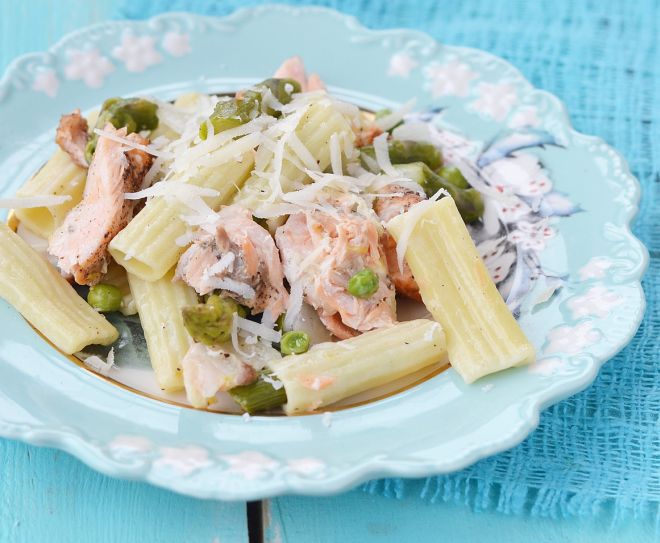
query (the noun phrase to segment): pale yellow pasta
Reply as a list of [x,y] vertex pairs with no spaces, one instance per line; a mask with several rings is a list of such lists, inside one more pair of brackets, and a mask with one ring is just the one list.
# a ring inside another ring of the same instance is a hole
[[0,224],[0,296],[17,309],[30,323],[63,352],[70,354],[80,351],[85,347],[92,344],[108,345],[117,339],[119,333],[105,318],[85,302],[51,264],[41,257],[4,223]]
[[[177,262],[185,247],[177,244],[177,239],[186,233],[187,227],[181,217],[191,212],[182,201],[157,197],[150,200],[125,229],[120,232],[111,242],[109,248],[111,254],[128,272],[150,282],[160,278]],[[190,184],[217,190],[219,195],[203,198],[209,206],[216,209],[222,204],[227,203],[248,177],[253,167],[253,151],[243,155],[241,162],[233,161],[211,168],[204,168],[187,182]]]
[[182,283],[172,281],[173,271],[171,271],[155,282],[145,281],[132,273],[127,274],[129,283],[140,319],[152,366],[155,372],[158,385],[167,392],[183,390],[183,379],[181,367],[181,361],[193,341],[184,328],[181,308],[197,303],[197,296],[193,289]]
[[470,383],[485,375],[533,361],[535,356],[534,349],[504,302],[483,263],[453,200],[447,197],[435,203],[423,204],[422,212],[416,209],[396,217],[386,224],[386,228],[398,242],[404,234],[410,234],[407,243],[405,258],[419,286],[421,296],[427,308],[446,331],[449,361],[466,382]]
[[26,198],[46,195],[69,196],[69,200],[59,205],[47,207],[17,209],[15,213],[22,224],[38,235],[47,239],[58,226],[63,222],[66,215],[81,200],[86,180],[87,170],[74,164],[67,153],[58,148],[54,154],[45,165],[16,192],[16,196]]
[[372,331],[350,339],[333,343],[318,344],[305,354],[292,355],[269,362],[269,367],[285,387],[288,403],[283,407],[288,415],[315,410],[367,390],[383,385],[441,361],[446,353],[445,337],[440,324],[429,320],[421,319],[400,323],[392,327]]
[[[319,166],[320,171],[324,171],[330,164],[330,138],[334,133],[353,142],[355,137],[347,118],[329,102],[321,101],[312,105],[301,120],[296,132],[297,137],[307,149]],[[245,183],[234,199],[234,202],[248,209],[254,210],[264,205],[271,193],[271,188],[267,179],[262,176],[252,175]],[[304,180],[307,176],[301,169],[290,161],[285,159],[282,166],[281,180],[284,192],[290,191],[296,184]]]

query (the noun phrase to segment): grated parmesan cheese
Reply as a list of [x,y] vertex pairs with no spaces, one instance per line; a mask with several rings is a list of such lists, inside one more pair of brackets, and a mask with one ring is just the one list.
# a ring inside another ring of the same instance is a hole
[[375,121],[375,123],[379,128],[385,132],[391,129],[404,119],[405,115],[411,111],[416,103],[416,99],[412,98],[397,110]]
[[0,208],[21,209],[58,206],[72,199],[70,195],[35,195],[28,197],[20,197],[0,198]]
[[390,159],[387,141],[388,135],[384,133],[372,140],[378,166],[384,173],[394,178],[400,177],[400,173],[392,166]]
[[281,332],[276,331],[272,329],[272,324],[270,327],[266,325],[249,320],[236,315],[235,318],[238,328],[273,343],[276,343],[280,341],[282,336]]
[[103,137],[124,145],[132,150],[135,149],[143,151],[151,155],[158,157],[173,158],[172,154],[166,151],[160,149],[153,145],[146,145],[140,144],[126,137],[119,136],[106,130],[95,128],[94,133],[101,137]]

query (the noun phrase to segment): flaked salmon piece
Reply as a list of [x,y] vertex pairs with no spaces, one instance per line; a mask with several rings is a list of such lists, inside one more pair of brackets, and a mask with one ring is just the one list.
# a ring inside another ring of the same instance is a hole
[[[302,282],[305,301],[317,310],[320,318],[329,331],[342,340],[369,330],[390,326],[396,323],[395,302],[395,292],[388,275],[384,257],[379,244],[378,229],[374,223],[355,213],[347,213],[340,210],[335,214],[316,210],[295,213],[276,231],[276,240],[282,258],[285,274],[290,284]],[[348,292],[347,287],[350,277],[365,268],[373,270],[379,277],[379,288],[371,297],[364,299],[356,297]]]
[[300,84],[302,92],[321,90],[325,90],[326,87],[319,75],[314,73],[307,76],[304,64],[300,56],[294,56],[284,61],[274,74],[274,78],[286,78],[295,80]]
[[240,360],[235,354],[219,349],[208,347],[200,343],[193,343],[181,362],[183,373],[184,385],[188,399],[194,407],[206,407],[208,401],[212,399],[219,391],[226,391],[237,386],[250,384],[257,379],[257,373],[253,367]]
[[[49,242],[48,252],[57,259],[58,266],[63,276],[73,276],[77,283],[83,285],[95,285],[107,269],[108,256],[107,247],[115,235],[125,227],[133,216],[135,201],[124,199],[124,193],[140,190],[143,179],[152,164],[152,156],[138,149],[127,150],[126,145],[101,136],[89,168],[82,201],[68,213],[63,223],[52,235]],[[126,135],[126,128],[116,130],[109,122],[104,130],[139,144],[146,145],[150,142],[137,134]]]
[[207,294],[215,290],[221,290],[223,294],[250,308],[256,313],[269,309],[276,319],[285,309],[288,302],[288,293],[284,286],[284,279],[282,266],[277,248],[269,232],[254,221],[250,211],[238,205],[223,206],[216,215],[213,224],[203,226],[193,243],[180,258],[176,272],[176,278],[181,279],[196,290],[201,295]]
[[[403,271],[399,268],[396,250],[396,241],[384,230],[380,237],[380,242],[386,257],[387,267],[397,292],[417,301],[422,301],[418,286],[407,263],[404,260]],[[384,188],[381,192],[390,194],[395,193],[402,196],[378,197],[374,200],[373,209],[383,223],[388,221],[398,215],[404,213],[414,205],[424,199],[420,194],[400,185],[392,184]]]
[[62,150],[69,154],[74,163],[82,167],[87,168],[88,164],[85,154],[85,150],[89,137],[87,120],[81,114],[79,109],[75,109],[71,114],[61,116],[57,130],[55,140]]
[[374,139],[383,133],[383,130],[375,124],[370,123],[359,128],[354,130],[356,135],[355,146],[360,147],[367,146],[372,144]]

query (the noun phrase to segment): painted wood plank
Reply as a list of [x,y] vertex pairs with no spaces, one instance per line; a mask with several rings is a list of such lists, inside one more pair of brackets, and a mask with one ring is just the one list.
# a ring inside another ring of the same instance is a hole
[[320,541],[327,543],[341,542],[382,543],[424,542],[453,543],[473,542],[504,543],[649,543],[658,540],[650,522],[630,522],[616,529],[611,529],[608,519],[576,520],[536,519],[485,512],[474,513],[464,506],[444,504],[428,504],[415,495],[400,500],[370,495],[357,490],[334,497],[320,498],[284,497],[264,502],[265,542],[270,543],[306,543]]
[[51,543],[70,543],[86,541],[97,543],[184,543],[244,543],[248,541],[246,509],[244,502],[232,503],[192,499],[142,483],[112,479],[95,472],[67,454],[56,450],[29,446],[8,440],[0,440],[0,541],[16,543],[46,542]]

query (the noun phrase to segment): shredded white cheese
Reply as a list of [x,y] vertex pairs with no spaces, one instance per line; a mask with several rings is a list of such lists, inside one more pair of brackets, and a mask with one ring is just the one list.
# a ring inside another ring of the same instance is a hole
[[186,201],[190,201],[192,197],[214,197],[220,195],[217,190],[174,181],[168,182],[160,182],[151,187],[132,193],[125,193],[124,198],[130,200],[136,200],[149,197],[162,196],[171,196]]
[[385,116],[375,121],[375,124],[384,132],[389,130],[402,121],[406,114],[412,110],[417,99],[412,98],[400,108]]
[[302,308],[304,296],[304,291],[303,282],[300,280],[296,280],[291,285],[291,286],[287,309],[284,321],[284,330],[289,330],[293,329]]
[[57,206],[71,200],[71,195],[35,195],[28,197],[20,197],[0,198],[0,208],[22,209]]
[[393,167],[390,160],[387,139],[388,135],[384,133],[374,139],[373,144],[374,149],[378,166],[385,174],[395,178],[400,177],[400,173]]
[[229,278],[209,277],[209,284],[212,288],[217,289],[230,291],[247,300],[253,299],[256,294],[254,289],[248,284]]
[[330,138],[329,143],[331,164],[332,172],[336,175],[343,176],[343,169],[342,164],[341,151],[339,139],[337,133],[333,133]]
[[238,328],[257,336],[270,342],[276,343],[280,341],[282,336],[281,332],[276,331],[266,325],[254,322],[236,315],[235,319]]
[[153,145],[146,145],[140,144],[126,137],[119,136],[108,131],[96,128],[94,129],[94,133],[100,136],[122,144],[132,150],[135,149],[140,150],[157,157],[173,158],[172,154],[166,151],[159,149]]
[[107,360],[105,361],[97,355],[92,355],[87,357],[82,361],[85,365],[94,371],[103,375],[108,375],[111,369],[115,367],[114,360],[114,347],[110,349],[110,350],[107,356]]

